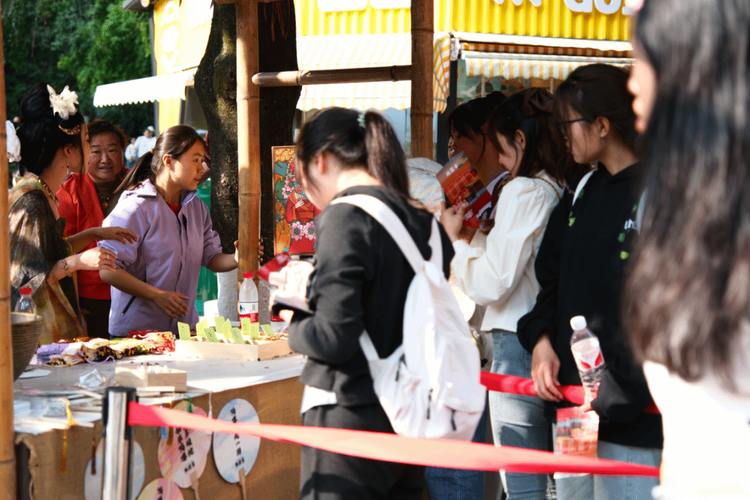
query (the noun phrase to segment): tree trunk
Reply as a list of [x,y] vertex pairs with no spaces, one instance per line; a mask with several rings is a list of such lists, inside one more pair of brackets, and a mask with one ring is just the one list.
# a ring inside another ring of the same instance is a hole
[[233,242],[237,239],[238,229],[237,115],[236,94],[236,26],[235,5],[217,5],[214,8],[211,30],[206,50],[195,76],[195,90],[206,117],[209,134],[212,185],[211,196],[211,215],[214,228],[220,236],[224,253],[234,252]]
[[[195,76],[196,93],[206,116],[209,134],[212,173],[211,214],[214,228],[220,235],[224,252],[234,252],[233,244],[238,234],[238,183],[236,80],[236,23],[235,6],[216,4],[207,48]],[[261,88],[260,133],[262,198],[261,203],[261,234],[267,250],[273,248],[274,226],[271,146],[291,144],[294,113],[300,93],[300,87]],[[296,52],[296,26],[293,6],[289,2],[259,3],[260,72],[298,70]],[[266,261],[274,255],[267,251],[262,261]]]

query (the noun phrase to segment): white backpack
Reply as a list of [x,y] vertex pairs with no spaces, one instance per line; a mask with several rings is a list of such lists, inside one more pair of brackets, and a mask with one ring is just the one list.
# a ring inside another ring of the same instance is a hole
[[374,390],[396,433],[407,437],[447,438],[471,441],[485,406],[486,390],[480,383],[480,357],[469,328],[443,272],[442,245],[437,222],[433,220],[430,244],[432,255],[429,261],[425,260],[398,216],[381,201],[369,195],[353,195],[334,200],[333,203],[347,203],[359,207],[380,223],[395,241],[415,271],[415,276],[409,287],[404,309],[403,342],[389,357],[380,360],[370,337],[366,331],[358,339],[367,359],[374,384]]

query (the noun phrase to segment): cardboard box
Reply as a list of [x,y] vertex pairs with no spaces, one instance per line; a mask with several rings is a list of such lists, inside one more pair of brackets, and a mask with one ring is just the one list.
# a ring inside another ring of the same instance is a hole
[[288,355],[293,353],[289,346],[288,339],[284,337],[277,340],[255,340],[256,344],[212,343],[208,342],[188,341],[177,340],[175,354],[179,356],[202,359],[217,359],[259,361]]
[[[175,392],[187,392],[187,372],[183,370],[172,369],[159,366],[142,366],[145,369],[125,367],[116,367],[115,380],[121,385],[131,387],[174,387]],[[148,368],[154,368],[159,370],[159,372],[149,373]]]

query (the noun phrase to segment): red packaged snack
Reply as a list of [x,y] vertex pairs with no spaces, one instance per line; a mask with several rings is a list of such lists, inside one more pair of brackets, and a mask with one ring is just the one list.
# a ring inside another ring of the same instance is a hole
[[260,268],[258,269],[257,273],[260,278],[267,281],[271,272],[277,272],[283,268],[287,265],[292,261],[291,254],[284,252],[275,255],[272,259]]

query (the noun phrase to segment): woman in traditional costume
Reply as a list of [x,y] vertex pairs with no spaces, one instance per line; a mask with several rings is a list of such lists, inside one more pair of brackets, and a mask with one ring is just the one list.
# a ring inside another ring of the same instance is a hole
[[96,248],[79,253],[83,248],[95,239],[117,239],[122,241],[135,239],[131,232],[118,227],[89,229],[64,239],[64,220],[59,218],[56,192],[69,172],[80,172],[89,153],[87,125],[76,107],[77,95],[66,87],[59,95],[46,83],[37,83],[21,97],[20,104],[21,125],[18,130],[20,145],[20,158],[14,157],[19,163],[21,178],[9,195],[9,213],[11,268],[11,299],[15,304],[20,296],[20,287],[31,286],[38,312],[43,322],[40,344],[83,336],[76,290],[75,272],[81,270],[115,269],[115,254],[108,250]]

